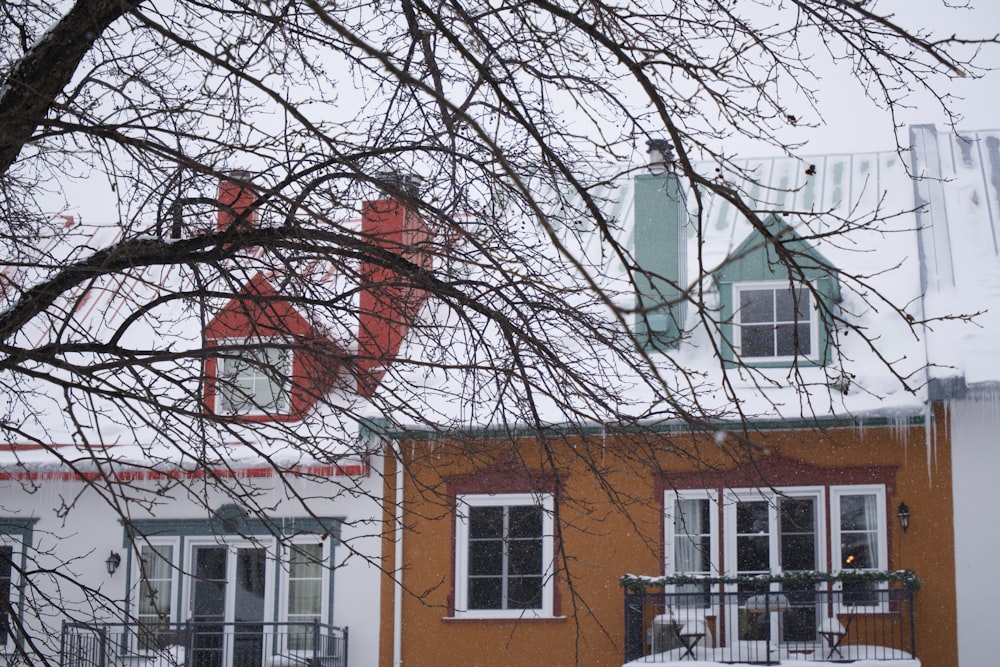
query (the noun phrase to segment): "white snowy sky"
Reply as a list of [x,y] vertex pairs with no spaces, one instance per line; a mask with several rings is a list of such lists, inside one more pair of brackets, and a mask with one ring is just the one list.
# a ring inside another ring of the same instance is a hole
[[[817,63],[817,68],[824,83],[818,93],[820,108],[826,126],[801,135],[809,141],[805,154],[850,153],[892,149],[892,118],[865,97],[847,65],[837,66]],[[881,0],[874,5],[876,10],[891,12],[899,25],[911,30],[933,27],[934,34],[939,38],[956,34],[968,37],[990,37],[1000,33],[1000,3],[995,0],[971,0],[969,9],[946,9],[945,4],[961,4],[964,0]],[[956,96],[953,106],[964,118],[958,125],[962,130],[997,129],[1000,125],[996,108],[1000,97],[1000,71],[994,71],[978,79],[958,79],[943,82],[943,89]],[[914,96],[910,103],[913,107],[900,110],[896,122],[904,124],[944,123],[946,119],[939,106],[928,94]],[[1000,68],[1000,47],[981,52],[983,65]],[[749,156],[762,157],[773,153],[761,154],[759,149],[748,144]]]

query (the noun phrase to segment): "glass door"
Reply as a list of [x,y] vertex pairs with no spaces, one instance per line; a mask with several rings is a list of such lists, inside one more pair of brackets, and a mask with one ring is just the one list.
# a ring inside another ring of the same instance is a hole
[[231,545],[207,545],[193,547],[193,564],[194,576],[191,588],[191,603],[192,619],[195,623],[191,663],[193,667],[260,667],[263,650],[263,625],[266,607],[265,600],[268,580],[267,549],[257,546]]
[[[823,528],[819,491],[797,489],[777,492],[745,492],[730,498],[726,508],[727,561],[730,574],[747,577],[822,570]],[[779,583],[742,582],[730,588],[730,608],[727,614],[732,639],[740,643],[742,654],[764,661],[770,660],[779,649],[808,650],[794,645],[815,643],[821,602],[815,592],[784,590]]]

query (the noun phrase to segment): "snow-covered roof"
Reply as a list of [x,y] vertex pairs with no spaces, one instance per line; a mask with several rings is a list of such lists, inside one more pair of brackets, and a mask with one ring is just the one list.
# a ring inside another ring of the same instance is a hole
[[[512,348],[487,343],[504,335],[498,327],[432,299],[382,383],[380,407],[399,406],[389,417],[400,427],[453,429],[531,426],[534,420],[549,425],[640,421],[678,423],[695,416],[718,420],[906,419],[921,414],[928,400],[965,390],[990,391],[1000,383],[1000,353],[992,342],[1000,314],[991,304],[1000,301],[1000,132],[938,133],[931,125],[912,128],[913,151],[741,160],[742,179],[729,175],[723,186],[742,193],[760,220],[774,214],[836,269],[839,323],[831,333],[832,353],[826,364],[773,367],[728,365],[720,361],[720,273],[759,231],[731,202],[686,191],[686,274],[679,279],[691,297],[679,345],[663,350],[633,345],[636,293],[625,266],[635,257],[635,176],[622,176],[596,193],[610,225],[602,228],[587,221],[560,229],[561,254],[543,229],[522,226],[520,246],[538,249],[527,275],[537,285],[563,292],[563,308],[537,312],[540,322],[524,323],[566,367],[558,368],[525,356],[526,377],[503,377]],[[301,421],[257,424],[245,429],[207,424],[196,413],[121,412],[120,401],[91,394],[74,410],[75,389],[51,384],[44,392],[26,376],[18,379],[23,390],[8,398],[8,440],[15,443],[99,444],[107,456],[132,463],[153,459],[182,466],[193,433],[222,443],[217,458],[253,465],[263,451],[292,465],[337,464],[365,454],[364,434],[357,421],[380,413],[352,388],[338,386]],[[154,385],[181,403],[202,396],[199,355],[206,324],[254,276],[273,277],[276,290],[285,289],[273,263],[251,250],[242,257],[245,282],[212,286],[223,278],[176,266],[150,268],[125,281],[116,275],[97,278],[71,290],[55,308],[66,320],[40,315],[17,335],[22,349],[100,339],[129,321],[125,344],[167,352],[157,363]],[[34,257],[19,257],[1,271],[6,309],[45,271],[113,246],[119,230],[86,227],[68,219]],[[345,294],[339,313],[357,313],[357,269],[347,275],[316,259],[293,264],[309,284],[325,284],[325,294]],[[357,317],[331,318],[319,309],[298,311],[349,357],[356,348]],[[468,285],[483,284],[482,305],[509,295],[487,285],[502,269],[458,258],[449,270],[447,256],[439,271],[459,271]],[[0,453],[0,458],[40,467],[61,459],[44,450],[21,447]],[[600,324],[588,331],[564,314],[573,307]],[[605,232],[629,252],[624,256],[610,252]],[[517,296],[530,299],[534,286],[526,282]],[[196,284],[198,298],[156,299],[173,295],[192,295]],[[137,308],[156,303],[135,323]],[[51,369],[56,377],[70,377],[70,369]],[[971,324],[960,316],[978,312]],[[337,223],[357,227],[357,219]]]
[[[956,317],[931,324],[926,333],[927,351],[931,364],[932,396],[942,398],[963,396],[965,392],[995,394],[1000,382],[1000,347],[996,344],[1000,329],[1000,130],[967,132],[939,132],[933,125],[913,126],[910,132],[913,148],[915,203],[922,207],[917,215],[921,231],[919,235],[923,259],[924,315],[929,318]],[[975,316],[968,321],[959,315]]]
[[[745,178],[728,177],[727,187],[742,193],[760,219],[774,212],[839,272],[839,313],[844,323],[833,332],[833,354],[828,364],[775,368],[724,366],[718,358],[720,290],[713,277],[733,259],[733,253],[756,233],[749,219],[721,196],[699,198],[687,191],[687,286],[697,303],[687,309],[686,334],[676,349],[649,353],[660,378],[651,380],[620,360],[586,361],[617,400],[593,420],[624,416],[655,421],[682,421],[683,413],[733,419],[743,416],[762,423],[777,420],[842,419],[846,421],[905,418],[922,415],[928,400],[940,397],[941,378],[963,378],[973,385],[985,386],[1000,380],[1000,359],[992,340],[1000,297],[1000,274],[997,270],[1000,163],[996,133],[939,134],[929,125],[912,128],[913,150],[742,160],[735,165]],[[434,410],[427,420],[462,428],[516,426],[525,413],[503,406],[512,396],[478,383],[470,397],[471,382],[421,369],[420,377],[400,375],[398,388],[415,383]],[[635,304],[635,289],[627,279],[626,261],[608,250],[607,238],[584,225],[566,229],[561,241],[579,265],[623,312]],[[615,240],[635,253],[635,179],[626,175],[595,194],[604,202]],[[530,411],[554,426],[575,421],[587,412],[583,405],[545,391],[539,378]],[[561,331],[564,339],[553,343],[569,360],[589,358],[570,331]],[[453,346],[474,360],[479,348],[465,340]],[[985,310],[970,323],[962,316]],[[410,354],[425,352],[416,340]]]

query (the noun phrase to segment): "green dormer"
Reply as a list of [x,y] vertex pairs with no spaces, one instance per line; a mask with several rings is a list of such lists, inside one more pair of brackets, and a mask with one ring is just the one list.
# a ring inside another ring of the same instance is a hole
[[684,287],[687,277],[686,254],[686,209],[677,175],[664,169],[658,169],[656,173],[639,175],[634,178],[634,253],[637,267],[635,278],[637,293],[635,334],[638,341],[649,349],[658,350],[676,348],[683,332],[686,313]]
[[836,269],[792,228],[773,214],[764,221],[768,235],[755,229],[731,255],[714,277],[720,293],[721,309],[722,354],[724,361],[762,367],[785,367],[795,365],[826,365],[830,358],[832,320],[830,314],[841,298]]

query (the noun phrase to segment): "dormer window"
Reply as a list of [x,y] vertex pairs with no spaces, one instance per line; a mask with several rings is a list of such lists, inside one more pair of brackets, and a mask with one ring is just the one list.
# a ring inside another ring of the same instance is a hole
[[720,297],[720,315],[721,353],[726,364],[762,367],[786,367],[796,365],[823,366],[830,361],[832,342],[832,321],[836,305],[841,300],[837,269],[785,222],[773,215],[763,222],[769,234],[755,230],[732,253],[729,260],[714,275]]
[[288,415],[291,407],[291,387],[292,357],[291,350],[267,345],[261,341],[233,341],[233,350],[217,356],[217,396],[216,413],[228,415]]
[[282,298],[262,275],[256,274],[238,295],[227,303],[206,325],[205,410],[216,415],[250,421],[290,421],[300,419],[335,386],[345,353],[286,300]]
[[778,360],[808,359],[814,357],[818,347],[816,339],[818,331],[816,309],[812,307],[812,296],[808,286],[790,286],[788,282],[773,282],[739,283],[733,285],[734,295],[733,300],[737,307],[734,345],[743,359]]

